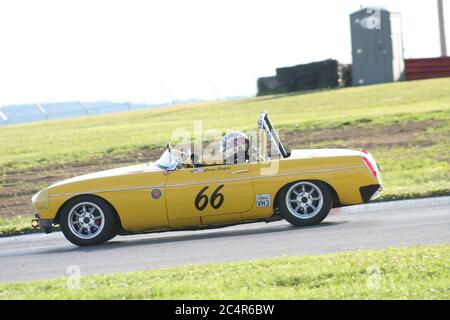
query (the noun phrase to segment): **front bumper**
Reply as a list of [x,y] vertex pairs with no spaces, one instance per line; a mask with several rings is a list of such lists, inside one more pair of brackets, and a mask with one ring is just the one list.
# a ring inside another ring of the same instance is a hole
[[35,229],[39,228],[45,232],[47,234],[53,232],[53,220],[51,219],[40,219],[39,214],[36,213],[35,216],[35,220],[34,218],[31,222],[32,227]]
[[382,186],[379,184],[373,184],[375,185],[364,186],[360,188],[360,191],[361,197],[364,203],[368,203],[368,202],[377,198],[382,190]]

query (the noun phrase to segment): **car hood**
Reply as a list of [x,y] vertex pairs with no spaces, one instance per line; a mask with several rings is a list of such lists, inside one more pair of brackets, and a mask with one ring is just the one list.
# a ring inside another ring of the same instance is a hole
[[123,167],[101,171],[93,173],[78,176],[57,182],[49,186],[49,188],[53,187],[57,187],[62,185],[84,181],[97,179],[102,178],[133,174],[148,172],[162,171],[164,170],[160,168],[154,163],[149,163],[145,164],[142,164]]
[[296,149],[292,150],[289,159],[293,159],[314,158],[333,157],[348,156],[361,156],[363,152],[349,149]]

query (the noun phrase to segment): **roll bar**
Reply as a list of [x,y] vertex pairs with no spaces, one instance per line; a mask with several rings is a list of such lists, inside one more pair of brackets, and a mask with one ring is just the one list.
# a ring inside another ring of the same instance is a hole
[[262,149],[265,142],[264,134],[270,138],[271,142],[275,145],[280,157],[285,158],[289,158],[290,154],[283,145],[276,130],[274,128],[270,120],[267,112],[263,112],[259,115],[258,122],[258,128],[260,136],[258,143],[258,149],[259,157],[264,160],[266,158],[264,157],[265,151]]

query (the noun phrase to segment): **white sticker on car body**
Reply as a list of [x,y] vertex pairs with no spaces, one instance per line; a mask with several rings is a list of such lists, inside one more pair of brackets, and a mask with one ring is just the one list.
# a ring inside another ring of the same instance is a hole
[[259,207],[269,207],[271,204],[271,199],[270,194],[257,194],[256,197],[256,206]]

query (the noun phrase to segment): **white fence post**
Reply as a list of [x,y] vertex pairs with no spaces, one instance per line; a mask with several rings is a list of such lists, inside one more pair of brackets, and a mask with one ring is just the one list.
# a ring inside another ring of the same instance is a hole
[[1,110],[1,106],[0,108],[0,118],[2,118],[5,123],[6,126],[8,123],[8,118]]
[[216,100],[221,100],[221,96],[219,91],[215,84],[211,81],[212,80],[207,79],[208,83],[210,84],[214,91],[216,95]]
[[89,111],[84,103],[80,101],[78,101],[78,102],[86,113],[88,115],[89,115]]
[[170,102],[173,106],[175,103],[175,102],[174,98],[170,92],[168,91],[164,85],[160,84],[160,88],[166,93],[170,100]]
[[38,103],[35,103],[36,108],[43,114],[45,119],[48,120],[48,114],[46,110]]

